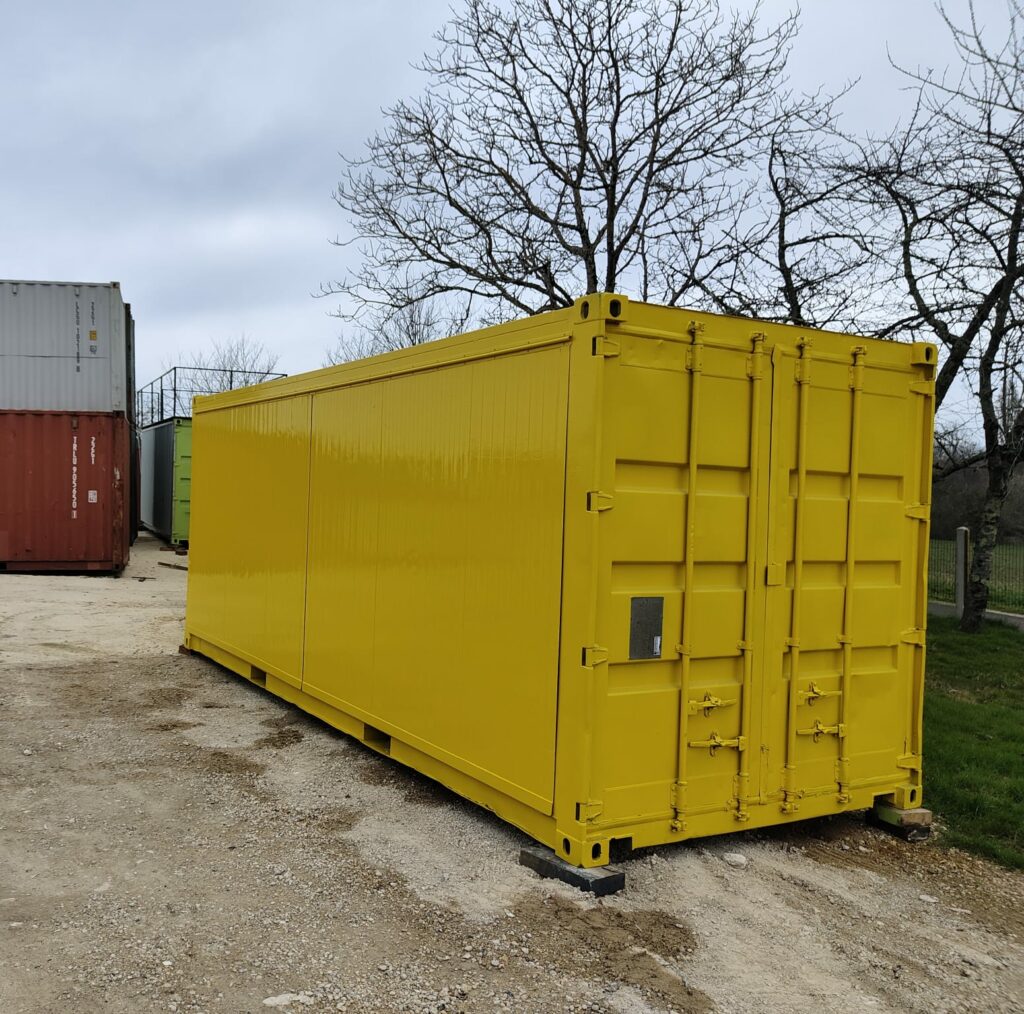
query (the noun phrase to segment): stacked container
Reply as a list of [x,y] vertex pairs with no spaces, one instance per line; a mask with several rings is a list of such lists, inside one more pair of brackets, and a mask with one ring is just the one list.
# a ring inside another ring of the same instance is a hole
[[0,570],[121,571],[126,564],[136,525],[137,453],[133,423],[134,359],[134,326],[129,305],[124,304],[118,282],[99,284],[0,280]]

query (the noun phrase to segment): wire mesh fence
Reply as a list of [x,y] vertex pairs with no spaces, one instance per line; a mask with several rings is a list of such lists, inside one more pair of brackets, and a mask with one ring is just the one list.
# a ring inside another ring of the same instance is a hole
[[1024,614],[1024,544],[998,544],[994,551],[991,576],[989,582],[989,607],[993,609]]
[[942,540],[932,539],[930,545],[928,576],[928,591],[930,599],[945,602],[955,602],[955,540]]
[[[1024,543],[1003,543],[996,546],[993,555],[991,575],[989,581],[989,609],[1018,613],[1024,613]],[[956,588],[955,541],[932,539],[930,545],[928,578],[929,598],[937,601],[954,602]]]
[[192,414],[192,398],[197,395],[213,394],[287,376],[282,373],[223,368],[174,367],[137,391],[136,398],[136,423],[140,428],[173,418],[190,418]]

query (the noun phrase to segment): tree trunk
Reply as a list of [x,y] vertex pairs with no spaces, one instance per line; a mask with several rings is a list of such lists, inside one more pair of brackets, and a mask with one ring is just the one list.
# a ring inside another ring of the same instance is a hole
[[1010,471],[1000,448],[988,457],[988,478],[978,531],[974,542],[969,577],[960,629],[965,632],[974,633],[981,631],[988,602],[989,589],[988,584],[991,574],[993,554],[997,539],[1001,515],[1008,491]]

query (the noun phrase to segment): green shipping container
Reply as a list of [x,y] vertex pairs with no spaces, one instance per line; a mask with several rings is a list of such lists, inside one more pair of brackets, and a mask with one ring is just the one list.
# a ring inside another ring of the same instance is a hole
[[192,420],[188,418],[172,418],[142,429],[140,434],[141,464],[141,497],[140,512],[142,525],[174,545],[187,545],[189,538],[192,449]]

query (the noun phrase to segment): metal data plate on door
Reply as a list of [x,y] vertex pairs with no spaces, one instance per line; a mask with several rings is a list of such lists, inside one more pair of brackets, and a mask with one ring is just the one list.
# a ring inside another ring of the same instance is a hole
[[660,658],[661,654],[664,602],[664,597],[632,597],[631,602],[629,659],[645,659]]

